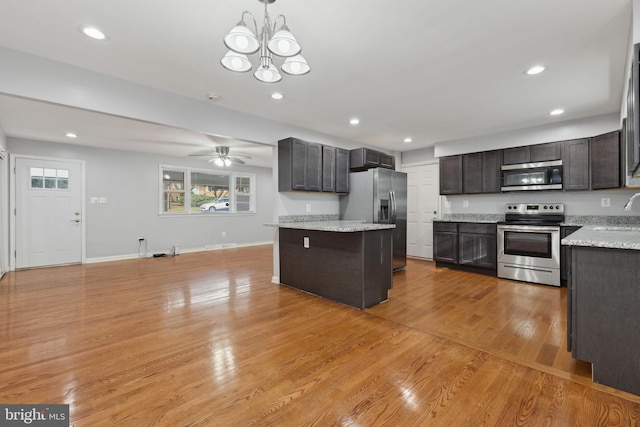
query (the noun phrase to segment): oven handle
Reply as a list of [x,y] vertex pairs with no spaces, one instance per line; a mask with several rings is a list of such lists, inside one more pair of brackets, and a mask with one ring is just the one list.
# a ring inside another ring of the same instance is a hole
[[513,231],[528,232],[555,232],[559,231],[559,226],[535,226],[513,225],[498,225],[497,228],[499,230]]

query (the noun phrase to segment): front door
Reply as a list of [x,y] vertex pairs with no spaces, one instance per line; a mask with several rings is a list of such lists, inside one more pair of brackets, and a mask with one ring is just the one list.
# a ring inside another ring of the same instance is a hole
[[433,222],[437,217],[439,201],[439,180],[438,163],[403,167],[403,171],[407,173],[407,188],[408,192],[407,199],[407,255],[422,258],[433,259]]
[[82,263],[82,163],[24,158],[16,158],[15,182],[16,206],[16,268],[26,268],[75,263]]

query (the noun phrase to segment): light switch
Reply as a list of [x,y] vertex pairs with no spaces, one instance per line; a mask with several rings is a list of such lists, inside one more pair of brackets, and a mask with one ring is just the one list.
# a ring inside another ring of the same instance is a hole
[[303,236],[303,244],[304,248],[309,248],[310,246],[309,241],[309,237],[305,236],[304,238]]
[[97,197],[91,197],[90,199],[90,203],[93,204],[95,204],[99,203],[99,198]]

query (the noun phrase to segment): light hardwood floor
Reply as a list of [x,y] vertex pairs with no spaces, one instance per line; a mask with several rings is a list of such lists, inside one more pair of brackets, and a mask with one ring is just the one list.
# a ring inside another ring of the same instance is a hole
[[619,426],[640,425],[640,397],[591,383],[589,364],[572,360],[565,347],[566,290],[435,268],[432,262],[409,259],[406,272],[396,273],[389,300],[364,312],[272,283],[272,258],[270,245],[181,255],[169,258],[142,259],[11,272],[0,283],[0,403],[69,403],[73,426],[476,426],[480,425]]

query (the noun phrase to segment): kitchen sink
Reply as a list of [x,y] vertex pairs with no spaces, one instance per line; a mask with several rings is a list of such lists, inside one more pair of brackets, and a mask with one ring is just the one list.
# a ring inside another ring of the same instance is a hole
[[593,231],[602,231],[611,232],[615,231],[630,232],[640,232],[640,226],[597,226],[592,228]]

